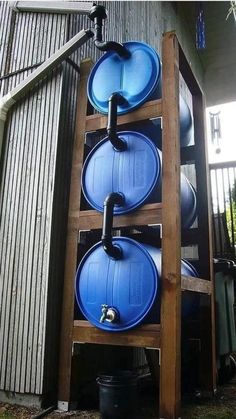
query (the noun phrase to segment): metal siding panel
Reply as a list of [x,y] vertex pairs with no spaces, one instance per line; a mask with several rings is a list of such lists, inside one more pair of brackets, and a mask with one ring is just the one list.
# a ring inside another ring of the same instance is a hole
[[[3,53],[5,50],[5,54],[4,58],[6,62],[6,57],[10,33],[11,30],[13,35],[9,66],[7,73],[11,73],[29,67],[37,65],[42,62],[65,43],[66,38],[68,17],[65,15],[43,14],[45,13],[16,13],[14,25],[12,28],[8,28],[8,32],[2,34],[6,36],[3,40]],[[0,10],[1,16],[7,16],[6,9]]]
[[[55,150],[58,132],[61,85],[61,76],[57,75],[53,80],[43,84],[40,89],[17,105],[12,113],[12,117],[8,116],[8,126],[6,137],[5,158],[3,162],[2,205],[1,241],[3,245],[1,269],[2,279],[1,283],[3,298],[0,302],[1,315],[0,332],[0,360],[1,370],[0,385],[2,389],[18,392],[26,392],[42,394],[43,388],[47,296],[48,286],[49,253],[53,196],[54,190]],[[66,37],[67,17],[58,15],[19,13],[16,18],[12,42],[11,60],[8,71],[16,71],[43,61],[62,45]],[[3,95],[21,81],[28,74],[25,72],[1,81],[1,91]],[[7,15],[2,9],[2,18]],[[7,50],[7,39],[4,46]]]
[[67,227],[68,193],[69,194],[70,171],[74,130],[75,109],[78,75],[70,65],[64,64],[62,90],[61,95],[62,99],[60,117],[60,121],[56,162],[56,168],[53,203],[50,250],[50,260],[48,285],[47,312],[47,319],[45,347],[44,380],[44,392],[52,392],[52,387],[56,391],[57,383],[57,377],[58,355],[60,324],[59,320],[63,285],[64,259],[66,231]]
[[41,382],[41,379],[36,381],[36,360],[38,345],[37,320],[39,316],[39,306],[38,302],[41,294],[41,275],[38,266],[39,249],[38,247],[42,240],[40,240],[40,232],[43,228],[42,221],[42,217],[41,198],[42,188],[40,188],[40,172],[44,167],[44,152],[45,142],[48,140],[43,131],[45,120],[46,111],[50,111],[46,107],[50,101],[49,93],[50,85],[40,89],[36,95],[40,103],[39,109],[34,110],[35,115],[34,136],[34,142],[38,144],[36,153],[35,168],[35,182],[32,195],[33,205],[34,226],[31,249],[32,253],[29,262],[31,262],[31,272],[28,274],[32,276],[32,292],[28,310],[34,314],[29,319],[29,337],[28,335],[29,346],[26,358],[26,365],[30,365],[26,372],[25,392],[35,391],[35,382]]
[[[28,276],[30,272],[32,264],[31,254],[33,251],[33,238],[32,236],[34,223],[32,217],[34,198],[33,189],[35,174],[33,173],[36,155],[36,151],[31,139],[28,136],[33,134],[33,127],[35,119],[35,110],[34,112],[36,98],[33,96],[19,106],[22,107],[26,107],[25,112],[29,115],[28,109],[31,108],[30,116],[24,129],[19,129],[19,132],[25,132],[25,140],[29,145],[25,158],[26,160],[26,170],[29,172],[24,183],[24,190],[23,207],[21,210],[22,224],[26,226],[22,231],[22,243],[24,246],[19,249],[19,266],[21,273],[22,282],[21,283],[21,289],[18,294],[18,299],[16,309],[17,316],[15,317],[19,319],[18,329],[16,326],[13,340],[18,345],[13,358],[15,365],[15,374],[13,373],[11,384],[13,387],[15,384],[19,392],[21,390],[19,376],[25,376],[25,374],[22,370],[23,361],[25,358],[25,352],[32,350],[29,343],[27,345],[27,350],[24,346],[26,329],[30,333],[30,328],[28,324],[25,331],[25,319],[27,315],[29,294],[33,291],[33,278],[29,280]],[[22,310],[21,301],[23,297],[25,305],[24,314],[22,316]],[[27,202],[27,208],[24,208],[24,202]],[[30,367],[30,364],[27,363],[28,367],[26,374]],[[33,313],[31,313],[30,318],[33,317]]]
[[[24,149],[19,164],[22,168],[20,173],[18,174],[19,184],[18,192],[15,196],[15,202],[18,207],[18,213],[15,214],[15,221],[17,226],[16,230],[15,245],[11,250],[14,256],[14,269],[16,286],[15,295],[15,301],[11,303],[13,309],[19,315],[15,318],[10,316],[9,322],[14,325],[14,334],[12,334],[10,348],[17,344],[17,348],[16,357],[12,357],[11,349],[9,352],[9,364],[8,369],[12,372],[16,369],[16,391],[22,391],[17,378],[19,374],[24,375],[21,368],[24,357],[26,344],[24,336],[24,319],[27,314],[27,304],[28,294],[31,286],[30,282],[27,284],[28,258],[28,236],[31,223],[30,217],[31,199],[29,200],[33,146],[29,138],[28,130],[30,129],[32,121],[32,113],[27,111],[33,107],[32,98],[30,98],[18,106],[22,110],[22,105],[26,105],[24,111],[26,116],[24,119],[24,126],[18,126],[16,131],[19,136],[17,140],[21,145],[25,144]],[[17,122],[20,124],[20,118]]]
[[[19,118],[19,110],[17,110],[16,115],[12,115],[12,132],[10,133],[9,146],[9,158],[7,161],[5,183],[6,181],[5,198],[2,203],[3,213],[1,228],[3,232],[3,244],[2,265],[4,270],[2,273],[2,281],[5,281],[5,292],[3,295],[3,302],[0,331],[3,342],[2,357],[4,365],[1,367],[3,372],[5,367],[4,359],[6,360],[10,349],[11,349],[9,342],[11,331],[13,326],[9,319],[12,313],[12,304],[14,301],[15,296],[14,289],[14,271],[15,255],[12,251],[14,244],[17,225],[15,221],[15,214],[18,210],[15,199],[17,192],[17,186],[20,179],[19,172],[21,168],[20,164],[18,163],[20,150],[19,149],[19,144],[17,141],[17,118]],[[10,371],[6,366],[6,372]]]
[[[42,318],[42,323],[44,327],[39,327],[38,333],[39,337],[38,341],[40,346],[41,352],[38,352],[38,357],[35,365],[40,366],[41,387],[43,382],[44,364],[45,341],[46,321],[47,298],[49,274],[49,254],[51,238],[52,209],[55,177],[56,153],[56,149],[58,138],[59,111],[61,83],[56,85],[54,88],[55,90],[51,92],[52,109],[50,112],[51,114],[47,123],[47,133],[48,137],[54,139],[54,147],[52,148],[49,142],[48,152],[46,153],[45,168],[50,170],[44,172],[44,187],[48,187],[47,194],[47,198],[45,201],[46,214],[44,236],[44,245],[42,263],[42,270],[43,276],[48,279],[42,284],[41,293],[41,297],[44,295],[44,300],[42,297],[41,300],[40,315]],[[42,389],[36,388],[36,391],[42,391]],[[52,117],[53,112],[55,112],[54,119]],[[46,260],[48,264],[44,264]]]
[[44,82],[43,86],[14,109],[7,131],[7,144],[4,163],[5,181],[2,187],[2,220],[0,233],[3,246],[1,256],[3,296],[1,303],[0,349],[1,357],[1,388],[7,390],[42,394],[44,358],[49,259],[49,252],[55,165],[59,118],[61,90],[61,75],[57,74],[51,81]]
[[6,2],[1,1],[0,4],[0,46],[1,44],[0,53],[0,76],[4,75],[6,66],[8,49],[10,41],[11,41],[11,33],[13,32],[14,16],[13,17],[14,12],[9,7],[8,3]]

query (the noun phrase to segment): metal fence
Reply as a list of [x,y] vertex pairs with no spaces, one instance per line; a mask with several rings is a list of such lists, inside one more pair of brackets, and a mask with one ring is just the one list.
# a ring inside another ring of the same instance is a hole
[[218,258],[228,258],[236,260],[236,184],[236,161],[231,161],[229,162],[210,164],[211,189],[212,199],[213,225],[214,256]]

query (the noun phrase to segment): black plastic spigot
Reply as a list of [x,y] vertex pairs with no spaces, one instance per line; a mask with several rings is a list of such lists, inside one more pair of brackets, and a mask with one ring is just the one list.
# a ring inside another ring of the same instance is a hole
[[118,53],[121,57],[125,58],[129,58],[131,54],[130,53],[122,44],[112,41],[103,42],[102,39],[102,30],[103,22],[107,17],[107,12],[104,6],[93,3],[93,5],[88,15],[89,19],[94,22],[95,35],[94,42],[95,40],[95,45],[99,50],[104,51],[114,51]]

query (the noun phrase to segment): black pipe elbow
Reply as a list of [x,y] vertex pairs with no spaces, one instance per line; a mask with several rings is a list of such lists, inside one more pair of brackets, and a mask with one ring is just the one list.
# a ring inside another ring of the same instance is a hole
[[110,96],[108,106],[108,120],[107,131],[108,137],[115,150],[120,151],[125,151],[127,148],[126,142],[120,138],[117,134],[117,107],[118,105],[123,103],[125,100],[121,94],[115,92]]
[[112,218],[113,216],[113,209],[115,205],[120,206],[124,205],[124,200],[125,202],[124,196],[122,193],[118,192],[113,192],[108,195],[107,196],[104,202],[104,207],[112,207]]
[[102,235],[101,239],[104,251],[106,252],[108,256],[112,258],[117,260],[122,258],[122,251],[119,246],[113,245],[112,240],[113,211],[115,205],[121,206],[124,205],[124,198],[123,194],[114,192],[107,196],[104,202],[104,207],[103,224]]
[[102,42],[96,39],[95,40],[95,46],[101,51],[106,52],[111,51],[115,51],[120,57],[128,59],[131,55],[130,51],[126,48],[125,47],[123,44],[113,41]]

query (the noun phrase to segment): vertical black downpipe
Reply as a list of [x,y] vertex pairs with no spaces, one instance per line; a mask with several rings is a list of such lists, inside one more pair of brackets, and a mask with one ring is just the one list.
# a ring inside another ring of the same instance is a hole
[[110,96],[109,100],[108,111],[108,120],[107,131],[108,137],[114,148],[118,151],[122,151],[126,150],[127,146],[126,147],[126,142],[117,135],[117,106],[122,103],[123,103],[124,99],[119,93],[114,93]]
[[131,54],[130,53],[123,45],[119,43],[114,41],[110,41],[104,42],[102,40],[102,32],[103,20],[107,19],[107,14],[106,10],[104,6],[100,5],[93,4],[93,6],[90,11],[88,16],[90,20],[94,22],[95,37],[94,39],[95,45],[100,51],[113,51],[117,52],[118,55],[123,58],[129,58]]

